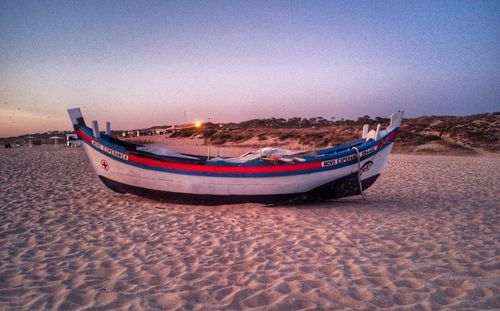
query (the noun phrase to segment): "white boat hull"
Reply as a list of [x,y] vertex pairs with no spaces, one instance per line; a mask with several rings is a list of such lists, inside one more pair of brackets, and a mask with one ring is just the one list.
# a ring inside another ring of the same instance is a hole
[[[165,193],[165,200],[168,200],[169,194],[173,196],[180,195],[208,197],[220,196],[222,202],[231,200],[224,200],[224,198],[235,196],[242,196],[247,197],[244,201],[253,201],[248,197],[255,196],[257,202],[261,196],[268,197],[283,195],[293,197],[305,194],[331,182],[353,175],[357,176],[358,166],[357,162],[351,165],[327,171],[288,176],[266,177],[220,177],[188,175],[151,170],[126,164],[96,150],[89,145],[85,145],[85,150],[92,165],[98,176],[103,180],[111,181],[136,188],[154,190]],[[389,154],[392,148],[392,144],[373,156],[360,162],[362,168],[367,162],[373,163],[368,170],[361,173],[362,181],[373,179],[379,176],[384,168]],[[123,189],[119,192],[130,192],[129,189]],[[103,166],[103,161],[108,164]]]
[[363,139],[342,146],[321,150],[316,153],[309,153],[303,158],[294,157],[282,160],[260,158],[250,161],[236,163],[229,159],[204,160],[200,158],[171,153],[165,157],[142,151],[140,146],[128,144],[112,138],[108,134],[101,138],[96,121],[93,131],[85,125],[79,109],[70,109],[69,113],[78,136],[84,143],[84,148],[95,171],[104,184],[114,191],[174,202],[186,203],[216,204],[249,202],[280,203],[295,200],[305,201],[331,199],[359,194],[374,183],[383,170],[395,140],[402,117],[402,111],[391,116],[391,125],[385,130],[379,132],[380,126],[374,131],[366,133],[366,126],[363,132]]

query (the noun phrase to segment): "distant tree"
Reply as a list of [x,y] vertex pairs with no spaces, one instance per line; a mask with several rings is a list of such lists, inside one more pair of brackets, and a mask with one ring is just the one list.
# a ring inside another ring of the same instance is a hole
[[300,126],[300,122],[301,118],[299,117],[292,117],[294,118],[289,118],[287,124],[288,122],[288,126],[293,127],[298,127]]

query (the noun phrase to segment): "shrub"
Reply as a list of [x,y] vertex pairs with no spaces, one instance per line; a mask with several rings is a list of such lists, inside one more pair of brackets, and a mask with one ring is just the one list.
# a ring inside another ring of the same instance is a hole
[[207,139],[213,136],[217,131],[215,129],[211,128],[204,128],[202,133],[203,137],[203,138]]
[[190,137],[194,134],[195,134],[195,131],[194,131],[190,129],[186,130],[181,130],[179,135],[183,138]]
[[420,144],[423,144],[432,141],[436,141],[442,139],[438,136],[434,135],[422,135],[420,140]]
[[290,138],[294,138],[296,136],[296,132],[294,131],[286,131],[288,132],[283,132],[279,133],[279,139],[281,140],[285,140]]

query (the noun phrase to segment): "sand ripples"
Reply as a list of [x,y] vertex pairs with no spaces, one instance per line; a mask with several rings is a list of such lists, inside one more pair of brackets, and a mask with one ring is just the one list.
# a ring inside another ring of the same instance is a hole
[[133,309],[264,309],[268,310],[323,309],[373,309],[500,308],[500,235],[498,191],[500,165],[496,158],[432,157],[392,156],[383,176],[368,193],[368,202],[355,198],[306,206],[270,207],[252,204],[214,207],[170,205],[110,192],[100,185],[81,149],[43,148],[4,150],[0,152],[2,167],[0,198],[0,304],[6,309],[80,309],[84,310]]

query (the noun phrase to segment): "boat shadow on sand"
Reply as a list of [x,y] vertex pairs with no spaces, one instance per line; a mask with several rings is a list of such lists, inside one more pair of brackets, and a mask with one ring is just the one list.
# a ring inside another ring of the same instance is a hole
[[358,197],[354,197],[330,200],[310,202],[302,202],[279,204],[261,204],[265,207],[276,208],[286,208],[309,209],[339,209],[353,207],[373,208],[374,209],[385,208],[398,207],[405,204],[404,200],[390,199],[378,200],[380,199],[371,199],[369,198],[365,199],[360,196]]

